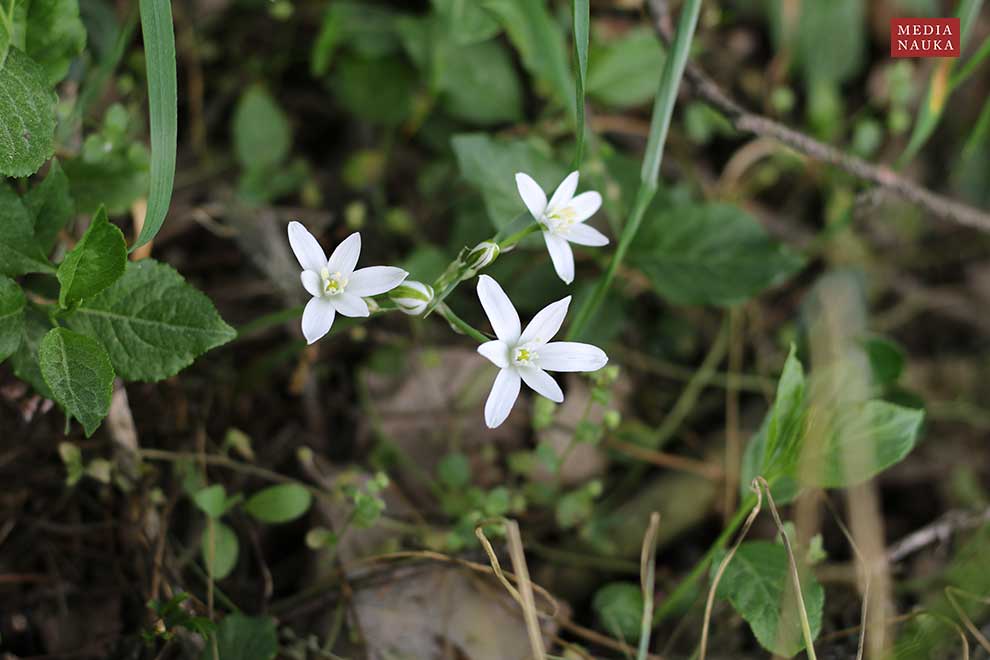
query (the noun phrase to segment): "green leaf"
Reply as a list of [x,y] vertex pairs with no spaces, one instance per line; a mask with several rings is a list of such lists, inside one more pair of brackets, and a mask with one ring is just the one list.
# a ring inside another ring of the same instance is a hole
[[150,188],[145,219],[141,232],[131,249],[135,249],[149,242],[156,236],[164,221],[169,207],[172,194],[175,170],[177,141],[177,101],[176,58],[171,9],[171,3],[158,0],[140,0],[139,5],[147,70],[151,144],[151,165]]
[[[54,152],[54,141],[56,96],[51,90],[47,80],[45,70],[29,56],[17,48],[10,48],[5,61],[0,66],[0,89],[6,93],[0,94],[0,176],[25,177],[35,173]],[[0,256],[0,264],[5,262]]]
[[458,134],[451,140],[462,176],[481,192],[488,215],[496,229],[501,229],[526,210],[517,190],[514,175],[518,172],[527,172],[546,190],[554,190],[568,173],[563,168],[530,143],[521,140],[509,141],[497,141],[485,134]]
[[395,33],[396,14],[388,9],[377,4],[344,0],[336,0],[328,6],[324,15],[320,33],[314,45],[310,61],[311,74],[315,76],[322,76],[329,70],[334,56],[340,46],[347,45],[360,55],[369,58],[377,58],[394,53],[398,48],[398,40]]
[[336,96],[338,101],[351,113],[365,121],[390,125],[399,125],[411,115],[413,107],[413,95],[417,82],[415,73],[405,60],[396,55],[372,59],[362,58],[349,53],[340,58],[331,78],[331,90]]
[[882,386],[892,385],[898,380],[903,370],[905,358],[903,349],[896,343],[881,336],[872,336],[864,339],[863,344],[868,356],[875,381]]
[[40,367],[38,353],[42,340],[52,327],[51,323],[45,315],[39,311],[29,307],[25,311],[19,346],[11,357],[11,364],[15,376],[21,380],[30,384],[38,394],[47,399],[54,399],[54,396],[43,378]]
[[836,412],[831,419],[822,443],[806,452],[802,459],[815,469],[800,470],[802,479],[811,485],[826,488],[843,488],[863,482],[902,460],[916,445],[924,415],[923,411],[900,406],[883,401],[868,401]]
[[796,349],[792,344],[778,383],[776,394],[767,429],[767,440],[762,462],[761,475],[769,480],[779,473],[788,474],[792,472],[804,434],[806,382],[802,365],[796,355]]
[[436,13],[442,20],[446,34],[450,35],[457,44],[464,45],[469,45],[490,39],[499,33],[501,29],[499,24],[490,13],[483,8],[476,0],[433,0],[432,4]]
[[464,46],[449,44],[440,53],[443,60],[439,83],[443,108],[455,118],[481,125],[517,120],[522,117],[522,88],[511,60],[504,46],[495,40]]
[[80,17],[79,4],[78,0],[31,0],[28,4],[26,32],[26,53],[45,69],[48,85],[53,86],[62,80],[68,72],[71,60],[81,53],[86,43],[86,29]]
[[643,605],[642,591],[639,585],[626,582],[613,582],[601,587],[594,595],[592,605],[594,610],[605,629],[614,636],[629,642],[637,641],[640,635],[643,612]]
[[94,216],[89,227],[75,247],[67,255],[57,270],[57,277],[61,285],[59,296],[59,305],[64,308],[71,308],[77,303],[98,293],[112,284],[123,275],[127,262],[127,247],[123,234],[119,228],[110,223],[105,210],[101,207]]
[[677,304],[701,304],[727,306],[738,304],[787,279],[801,269],[804,263],[802,258],[771,238],[753,218],[739,208],[724,204],[701,204],[660,210],[648,217],[630,250],[630,260],[647,275],[660,295]]
[[653,30],[647,27],[632,29],[617,41],[594,49],[589,62],[587,92],[596,101],[617,108],[629,108],[647,103],[654,97],[660,81],[665,55]]
[[[791,577],[787,553],[784,545],[763,541],[749,541],[741,545],[726,568],[718,587],[717,595],[730,601],[739,614],[747,621],[761,645],[773,653],[790,658],[804,648],[796,597]],[[820,633],[824,601],[824,590],[809,571],[803,571],[799,580],[813,639]],[[713,575],[725,555],[723,550],[713,559],[712,570]]]
[[590,38],[590,5],[589,0],[572,0],[572,22],[574,45],[574,53],[577,67],[575,98],[576,116],[576,145],[572,168],[579,169],[582,161],[585,136],[585,113],[588,64],[588,54]]
[[553,97],[562,106],[566,108],[572,117],[576,117],[576,85],[570,70],[563,33],[555,23],[544,0],[482,0],[482,6],[494,14],[507,32],[510,40],[519,52],[527,70],[550,89]]
[[6,277],[0,276],[0,362],[4,361],[16,351],[20,345],[24,328],[24,310],[26,302],[23,292],[14,281]]
[[[822,83],[837,84],[848,80],[860,71],[865,61],[867,42],[866,3],[862,0],[831,0],[827,2],[807,2],[801,4],[797,33],[793,45],[795,49],[795,64],[800,68],[806,81],[811,85]],[[821,45],[824,41],[829,44],[830,57],[822,57]]]
[[[227,577],[233,570],[236,565],[239,553],[239,544],[236,534],[230,527],[223,523],[214,521],[214,535],[212,573],[214,580],[221,580]],[[203,531],[200,545],[201,555],[204,565],[210,568],[210,535],[208,528]]]
[[288,156],[292,140],[292,134],[288,118],[269,93],[261,85],[253,85],[241,97],[236,108],[233,120],[233,128],[235,152],[243,169],[255,169],[277,166]]
[[55,328],[48,332],[41,342],[38,353],[41,372],[56,401],[65,409],[67,415],[75,418],[82,424],[87,437],[94,432],[108,412],[111,399],[114,371],[106,352],[96,339],[62,328]]
[[244,504],[245,511],[260,521],[267,523],[282,523],[291,521],[305,514],[310,506],[312,497],[309,491],[301,485],[293,483],[288,483],[265,488],[251,496]]
[[190,364],[196,357],[235,338],[236,332],[222,320],[209,298],[191,286],[171,267],[148,258],[136,263],[128,263],[123,276],[112,285],[95,296],[84,301],[68,319],[68,324],[79,331],[102,340],[118,374],[126,380],[156,381],[172,376]]
[[50,253],[55,244],[58,233],[71,220],[75,213],[75,206],[70,192],[69,181],[58,160],[53,159],[44,180],[25,194],[22,200],[33,219],[35,237],[45,255]]
[[143,145],[135,144],[125,153],[116,153],[97,162],[88,162],[82,158],[67,160],[64,164],[64,169],[69,180],[71,193],[79,210],[92,213],[103,204],[111,214],[126,213],[134,201],[148,193],[149,187],[149,156]]
[[12,188],[0,180],[0,275],[16,276],[31,273],[53,273],[53,269],[35,238],[33,223],[29,212]]
[[[274,660],[278,651],[278,640],[275,620],[267,617],[250,617],[237,613],[226,616],[221,622],[216,635],[219,660]],[[214,660],[212,645],[207,643],[200,656],[200,660]]]
[[208,516],[215,519],[223,515],[226,509],[227,498],[224,486],[220,484],[215,484],[197,491],[192,498],[197,507]]

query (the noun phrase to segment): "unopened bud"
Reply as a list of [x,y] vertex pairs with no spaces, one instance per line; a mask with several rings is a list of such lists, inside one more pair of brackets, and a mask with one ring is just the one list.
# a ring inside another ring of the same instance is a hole
[[491,241],[485,241],[475,246],[464,260],[464,262],[473,272],[477,272],[494,261],[499,256],[500,250],[499,245]]
[[417,281],[407,280],[390,292],[389,296],[402,312],[415,316],[421,315],[434,298],[434,291],[431,286]]

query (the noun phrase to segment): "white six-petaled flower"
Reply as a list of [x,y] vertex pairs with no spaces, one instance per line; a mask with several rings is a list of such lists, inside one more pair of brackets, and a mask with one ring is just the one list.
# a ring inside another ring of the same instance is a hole
[[330,330],[337,312],[349,317],[366,317],[370,315],[369,308],[363,297],[386,293],[404,281],[408,273],[400,268],[384,266],[369,267],[355,270],[361,248],[360,234],[355,232],[341,242],[328,259],[318,242],[301,223],[293,221],[288,225],[288,234],[291,247],[302,269],[301,280],[304,287],[313,297],[305,308],[302,320],[302,331],[308,343],[312,344],[327,334]]
[[580,173],[574,171],[568,175],[558,187],[548,202],[545,192],[533,178],[523,172],[515,174],[518,191],[528,210],[540,225],[546,245],[556,272],[565,283],[570,284],[574,278],[574,257],[569,243],[588,246],[602,246],[609,243],[609,239],[596,229],[584,223],[598,210],[602,203],[601,195],[593,190],[575,196]]
[[603,367],[609,359],[601,349],[591,345],[577,342],[549,342],[561,327],[571,300],[570,296],[549,305],[535,315],[525,329],[521,329],[519,316],[511,301],[497,282],[487,275],[480,275],[478,285],[479,299],[498,339],[478,346],[478,352],[500,368],[485,406],[485,421],[489,428],[497,428],[507,417],[518,396],[522,381],[538,393],[555,402],[563,401],[563,394],[558,384],[547,372],[593,372]]

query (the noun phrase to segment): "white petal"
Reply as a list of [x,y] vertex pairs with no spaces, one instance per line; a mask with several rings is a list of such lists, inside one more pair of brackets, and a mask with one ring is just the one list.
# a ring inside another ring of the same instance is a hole
[[498,283],[488,275],[480,275],[477,288],[479,298],[488,318],[497,337],[508,344],[515,344],[520,336],[520,321],[516,310],[508,297]]
[[571,297],[567,296],[563,299],[550,304],[536,314],[523,331],[519,340],[519,344],[527,344],[533,342],[544,344],[554,337],[559,330],[566,315]]
[[573,171],[560,184],[553,194],[547,207],[551,211],[558,210],[568,205],[574,196],[579,180],[579,171]]
[[332,254],[326,267],[331,274],[340,272],[343,277],[348,278],[353,272],[361,251],[361,238],[359,233],[355,232],[349,236],[339,244]]
[[547,199],[545,194],[541,187],[528,175],[524,173],[517,173],[515,176],[518,191],[528,210],[535,219],[540,220],[547,207]]
[[545,370],[560,372],[589,372],[596,371],[604,366],[608,360],[606,354],[599,348],[589,344],[574,342],[552,342],[540,348],[539,353],[539,366]]
[[608,244],[609,240],[606,236],[596,229],[583,223],[578,223],[571,226],[568,230],[566,237],[568,241],[579,245],[592,246],[602,246]]
[[509,347],[503,342],[498,340],[494,340],[481,344],[477,349],[479,353],[500,368],[505,369],[509,364]]
[[566,284],[570,284],[574,278],[574,261],[572,251],[566,239],[548,232],[542,232],[555,270],[558,275]]
[[368,306],[362,298],[348,291],[326,298],[331,302],[338,312],[349,317],[367,317],[371,315]]
[[543,369],[530,367],[519,368],[519,373],[523,381],[532,389],[539,394],[557,403],[563,402],[564,398],[563,393],[557,382]]
[[485,405],[485,417],[486,425],[490,428],[494,428],[500,425],[508,416],[519,394],[521,381],[518,373],[509,369],[502,369],[497,376]]
[[311,270],[304,270],[301,274],[301,282],[308,293],[315,297],[320,297],[322,293],[321,290],[321,278],[317,273]]
[[327,334],[331,328],[335,317],[335,308],[325,299],[313,298],[305,307],[302,319],[302,331],[308,343],[312,344]]
[[575,220],[579,222],[588,219],[598,211],[602,204],[602,198],[599,193],[592,191],[587,191],[573,198],[568,205],[572,208],[575,214]]
[[372,296],[388,292],[403,282],[409,274],[401,268],[385,266],[376,266],[359,269],[353,272],[346,287],[346,292],[361,296]]
[[288,235],[291,248],[303,270],[312,270],[318,273],[327,265],[327,260],[324,252],[315,237],[299,222],[293,221],[288,224]]

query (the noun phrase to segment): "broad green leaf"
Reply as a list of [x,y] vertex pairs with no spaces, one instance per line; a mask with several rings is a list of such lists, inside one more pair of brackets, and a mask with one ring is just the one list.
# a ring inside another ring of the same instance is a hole
[[576,84],[570,70],[563,33],[550,14],[545,0],[482,0],[481,5],[493,13],[506,31],[510,40],[521,55],[525,68],[536,78],[548,87],[553,98],[562,106],[566,108],[572,117],[576,116],[575,96]]
[[644,605],[641,587],[637,584],[626,582],[611,582],[598,589],[593,598],[592,606],[603,627],[614,637],[630,642],[635,642],[640,636]]
[[241,97],[234,112],[233,127],[235,152],[243,169],[257,169],[278,166],[288,155],[291,147],[292,133],[288,119],[273,97],[261,85],[253,85]]
[[593,48],[588,66],[587,93],[594,99],[604,104],[618,108],[626,108],[645,104],[653,98],[659,85],[665,54],[653,30],[647,27],[641,27],[630,31],[617,41]]
[[99,342],[92,338],[63,328],[55,328],[48,332],[41,342],[38,353],[41,373],[55,399],[65,410],[68,416],[76,418],[82,425],[87,438],[96,430],[108,412],[111,399],[114,371],[106,352]]
[[365,121],[390,125],[400,124],[411,115],[413,107],[413,95],[417,82],[415,73],[402,57],[394,55],[371,59],[348,53],[340,58],[331,76],[331,89],[337,100],[350,112]]
[[863,340],[863,345],[867,353],[875,381],[882,386],[891,385],[897,381],[903,370],[905,358],[903,349],[893,341],[879,336],[871,336]]
[[260,521],[267,523],[282,523],[291,521],[305,514],[310,506],[312,498],[311,493],[305,488],[298,484],[289,483],[267,487],[248,498],[244,505],[245,511]]
[[444,63],[441,70],[439,84],[443,108],[455,118],[481,125],[517,120],[522,116],[522,89],[515,70],[506,49],[497,41],[488,41],[465,46],[450,44],[440,53]]
[[[267,617],[251,617],[237,613],[227,615],[220,623],[216,635],[219,660],[274,660],[278,651],[278,638],[275,620]],[[207,643],[198,660],[215,660],[211,644]]]
[[[214,580],[221,580],[227,577],[233,570],[236,565],[239,553],[239,543],[235,532],[227,525],[217,521],[213,521],[214,528],[212,552],[213,559],[212,566],[212,573]],[[204,565],[210,567],[211,548],[209,531],[208,527],[203,530],[200,546],[201,554]]]
[[806,383],[803,368],[796,355],[796,348],[792,345],[779,380],[776,394],[767,429],[767,439],[761,467],[761,475],[769,479],[780,473],[791,474],[804,433]]
[[95,214],[89,227],[75,247],[68,253],[59,267],[56,275],[61,285],[59,296],[59,305],[64,308],[70,308],[79,302],[96,294],[108,287],[123,275],[127,262],[127,253],[126,242],[120,229],[109,222],[106,212],[102,207]]
[[190,364],[198,356],[235,338],[236,332],[222,320],[209,298],[191,286],[171,267],[148,258],[139,262],[128,264],[123,276],[108,288],[83,302],[68,320],[69,325],[79,331],[102,340],[118,375],[127,380],[155,381],[172,376]]
[[220,484],[215,484],[197,491],[192,498],[197,507],[207,515],[212,518],[218,518],[225,512],[227,500],[226,492],[224,486]]
[[55,272],[35,238],[33,223],[29,212],[12,188],[0,180],[0,275],[16,276],[31,273],[48,273]]
[[442,20],[446,31],[457,44],[467,45],[488,40],[498,34],[501,30],[500,26],[491,13],[486,10],[475,0],[433,0],[432,4],[435,11]]
[[731,306],[751,299],[766,289],[782,282],[800,270],[804,263],[802,258],[771,238],[753,218],[737,207],[724,204],[698,204],[690,206],[669,208],[649,214],[630,249],[630,261],[647,275],[660,295],[677,304]]
[[[0,176],[25,177],[35,173],[54,151],[55,110],[56,96],[51,90],[44,69],[29,56],[17,48],[10,48],[5,61],[0,66],[0,90],[4,91],[0,96]],[[5,261],[0,255],[0,265]]]
[[0,275],[0,362],[4,361],[16,351],[20,345],[24,329],[24,319],[25,297],[19,286],[13,280]]
[[567,174],[566,170],[530,143],[521,140],[509,141],[494,140],[486,134],[463,134],[453,137],[452,144],[462,176],[481,193],[488,214],[495,228],[500,229],[526,210],[517,190],[514,176],[518,172],[529,173],[550,194]]
[[397,15],[385,7],[375,4],[350,0],[334,0],[328,7],[324,15],[321,30],[314,44],[310,60],[311,73],[315,76],[322,76],[329,70],[334,56],[339,47],[346,45],[362,56],[370,58],[377,58],[393,53],[399,45],[395,32],[395,22]]
[[149,117],[149,124],[151,139],[151,169],[148,202],[143,227],[131,251],[149,242],[156,236],[164,221],[171,202],[175,170],[177,142],[177,99],[176,58],[171,9],[171,3],[158,0],[140,0],[139,5],[147,70]]
[[923,411],[900,406],[883,401],[869,401],[862,404],[849,406],[832,414],[822,445],[802,454],[802,461],[811,468],[801,470],[801,478],[811,485],[826,488],[840,488],[862,483],[902,460],[915,447],[924,415]]
[[49,86],[54,86],[66,76],[72,59],[81,53],[86,43],[86,30],[81,19],[78,0],[31,0],[27,4],[28,9],[26,19],[26,53],[44,68]]
[[50,253],[55,244],[58,233],[72,218],[75,212],[75,205],[70,192],[69,181],[58,161],[53,159],[45,179],[21,198],[33,219],[35,237],[45,255]]
[[88,213],[95,212],[101,205],[107,207],[108,213],[115,214],[127,212],[134,201],[148,194],[149,186],[149,155],[143,145],[135,144],[125,153],[113,154],[106,159],[95,162],[88,162],[82,158],[67,160],[63,165],[70,184],[70,189],[78,210]]
[[52,327],[51,323],[44,314],[34,308],[26,308],[24,316],[24,321],[19,346],[13,354],[10,361],[15,376],[21,380],[30,384],[38,394],[47,399],[55,399],[42,375],[40,367],[38,353],[42,340]]
[[[795,590],[792,582],[786,549],[783,545],[764,541],[748,541],[740,546],[727,567],[718,586],[717,595],[730,601],[735,609],[749,624],[754,634],[762,646],[773,653],[786,657],[792,657],[804,648]],[[824,590],[810,571],[801,570],[801,589],[813,639],[820,633],[824,601]],[[723,550],[713,559],[712,570],[713,575],[725,555]]]

